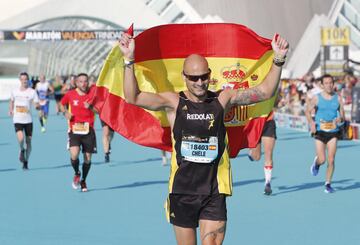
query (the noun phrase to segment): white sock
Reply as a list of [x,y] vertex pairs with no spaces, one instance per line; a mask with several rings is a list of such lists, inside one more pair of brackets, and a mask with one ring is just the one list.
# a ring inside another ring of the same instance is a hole
[[270,165],[266,165],[268,166],[264,166],[265,181],[265,185],[266,184],[271,182],[272,174],[272,168],[274,168]]

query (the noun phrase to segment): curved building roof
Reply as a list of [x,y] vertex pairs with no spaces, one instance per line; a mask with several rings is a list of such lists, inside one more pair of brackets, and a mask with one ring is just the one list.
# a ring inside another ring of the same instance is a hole
[[[75,0],[77,1],[69,0],[48,0],[46,1],[38,1],[33,5],[19,13],[11,16],[4,20],[0,21],[0,29],[16,29],[25,28],[54,19],[60,19],[73,17],[78,18],[87,18],[91,17],[94,20],[106,23],[114,27],[126,27],[131,23],[136,22],[137,28],[145,28],[166,23],[159,16],[148,8],[142,0],[132,0],[130,5],[129,1],[123,0]],[[0,4],[0,10],[3,4],[7,5],[8,0]],[[11,0],[15,3],[20,0]]]
[[292,48],[296,46],[307,26],[315,14],[323,14],[327,15],[333,3],[333,0],[270,0],[232,0],[220,1],[212,0],[206,1],[205,5],[203,1],[193,0],[187,0],[200,14],[204,18],[207,14],[213,15],[217,15],[225,21],[223,22],[233,22],[247,26],[263,37],[271,38],[275,32],[285,36],[290,43]]

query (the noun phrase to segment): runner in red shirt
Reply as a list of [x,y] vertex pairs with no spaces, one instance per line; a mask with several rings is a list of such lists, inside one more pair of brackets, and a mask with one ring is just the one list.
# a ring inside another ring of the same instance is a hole
[[[91,104],[89,104],[94,94],[95,86],[89,87],[88,75],[84,73],[80,73],[76,79],[76,89],[68,91],[61,100],[61,110],[66,118],[68,119],[69,127],[68,131],[71,162],[75,172],[72,185],[74,189],[78,189],[80,185],[82,193],[87,191],[86,178],[90,169],[91,163],[91,155],[97,151],[96,146],[96,137],[94,127],[95,112]],[[79,163],[80,145],[84,156],[84,162],[82,168],[82,177],[79,168]]]
[[277,137],[276,132],[276,124],[274,118],[273,112],[271,112],[268,117],[265,123],[260,140],[255,148],[249,150],[248,156],[251,161],[259,161],[261,157],[261,145],[263,145],[265,161],[264,164],[265,186],[264,191],[264,195],[271,195],[272,193],[271,184],[273,164],[273,153]]
[[[259,161],[261,157],[261,145],[263,145],[264,157],[264,168],[265,182],[264,195],[271,195],[272,193],[271,185],[273,165],[273,154],[276,141],[277,137],[276,132],[276,124],[274,118],[274,112],[272,111],[267,118],[264,126],[260,140],[255,148],[249,150],[248,156],[251,161]],[[275,102],[274,107],[277,107],[282,98],[279,93]]]

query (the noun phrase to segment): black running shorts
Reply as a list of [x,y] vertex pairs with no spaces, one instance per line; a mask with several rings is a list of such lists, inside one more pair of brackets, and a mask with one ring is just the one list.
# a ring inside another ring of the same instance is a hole
[[33,128],[33,123],[22,124],[20,123],[16,123],[14,124],[15,130],[15,132],[22,131],[24,130],[25,131],[25,135],[28,136],[32,136]]
[[97,152],[96,137],[95,132],[93,128],[90,128],[89,133],[85,135],[75,134],[74,135],[71,131],[68,135],[69,137],[69,147],[76,146],[82,147],[82,152],[85,153],[95,153]]
[[196,228],[199,224],[199,220],[227,221],[226,196],[223,194],[215,194],[210,196],[198,195],[174,194],[170,194],[168,201],[168,210],[167,211],[170,219],[170,223],[177,226],[187,228]]
[[61,101],[61,100],[63,96],[63,94],[55,94],[54,97],[57,102]]
[[314,136],[314,138],[320,141],[325,144],[327,144],[331,139],[335,138],[339,139],[340,135],[340,133],[338,132],[329,132],[317,131]]
[[262,136],[263,137],[269,137],[277,139],[276,130],[276,125],[275,120],[268,120],[270,121],[266,121],[263,129]]

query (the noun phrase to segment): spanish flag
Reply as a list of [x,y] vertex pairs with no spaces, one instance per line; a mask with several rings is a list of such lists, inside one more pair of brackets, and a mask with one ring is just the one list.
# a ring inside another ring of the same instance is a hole
[[[261,37],[245,26],[235,24],[214,23],[210,24],[172,24],[153,27],[141,33],[135,37],[135,73],[140,90],[155,93],[169,91],[178,92],[187,89],[182,77],[182,68],[184,60],[190,54],[199,54],[207,58],[212,72],[211,76],[212,82],[209,89],[213,91],[230,88],[235,89],[246,89],[256,86],[261,83],[269,71],[272,63],[273,53],[271,46],[271,40]],[[98,79],[94,106],[99,112],[100,118],[117,132],[126,138],[140,145],[171,151],[171,131],[164,111],[153,112],[125,103],[123,88],[123,79],[124,65],[122,55],[119,47],[115,46],[108,55]],[[255,147],[259,140],[266,118],[273,108],[275,96],[271,99],[253,105],[232,107],[225,116],[231,157],[236,157],[240,149]]]

